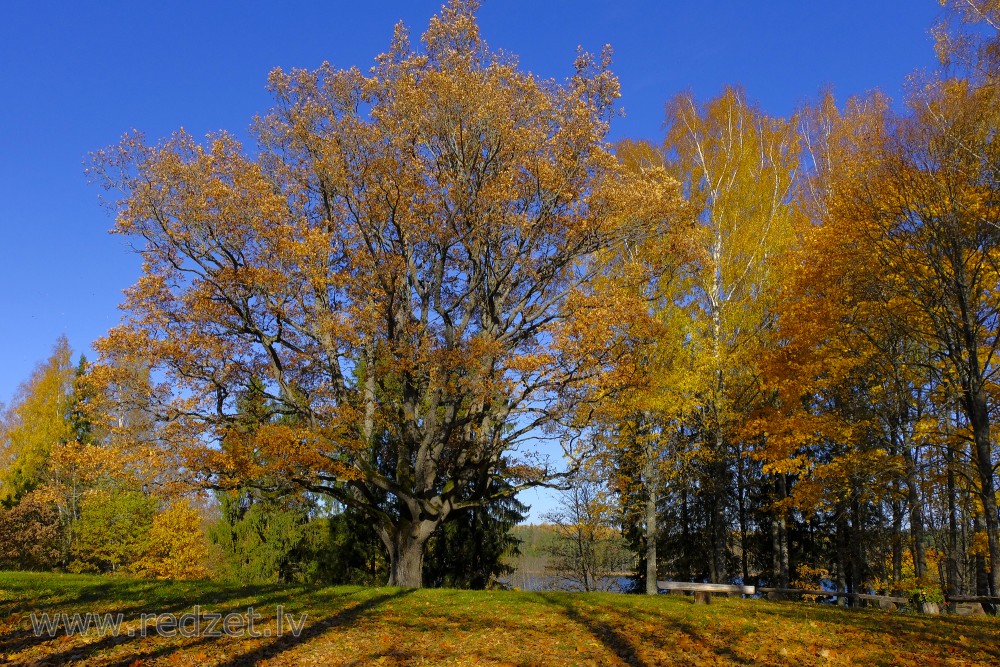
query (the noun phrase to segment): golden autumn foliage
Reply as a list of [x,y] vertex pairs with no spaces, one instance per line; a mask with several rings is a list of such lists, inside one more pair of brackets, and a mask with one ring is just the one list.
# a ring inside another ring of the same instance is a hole
[[[658,460],[670,437],[668,425],[680,418],[692,407],[698,375],[692,372],[692,352],[685,342],[691,334],[690,309],[683,304],[683,273],[696,254],[690,209],[681,203],[680,183],[667,170],[661,152],[647,142],[625,142],[617,146],[617,156],[628,174],[656,185],[661,197],[674,200],[672,217],[654,216],[620,246],[598,255],[600,271],[572,297],[575,318],[563,331],[570,334],[571,346],[592,368],[578,417],[587,427],[587,447],[618,494],[625,512],[637,512],[636,503],[645,503],[646,562],[655,570],[655,532],[656,487],[661,476]],[[655,575],[647,574],[647,592],[655,592]]]
[[[762,453],[768,472],[780,474],[808,474],[814,462],[808,459],[809,446],[827,439],[855,448],[862,431],[853,426],[854,415],[823,409],[823,403],[834,405],[838,389],[849,388],[879,349],[873,343],[874,330],[859,328],[859,323],[878,328],[883,322],[877,294],[868,290],[882,281],[875,256],[865,256],[866,247],[849,240],[856,229],[844,230],[832,222],[831,209],[836,208],[843,185],[856,179],[864,157],[863,148],[878,140],[883,127],[880,116],[886,110],[881,99],[850,102],[845,114],[836,109],[831,96],[826,94],[817,108],[804,111],[800,118],[802,141],[812,160],[812,173],[803,181],[800,196],[809,218],[798,230],[800,245],[790,256],[784,274],[783,293],[776,309],[778,326],[772,340],[780,341],[761,358],[766,391],[773,392],[777,400],[763,405],[748,430],[755,428],[767,439]],[[875,270],[863,272],[854,271],[859,263]],[[870,320],[854,316],[861,307]],[[870,292],[876,299],[865,299]]]
[[74,437],[69,417],[75,374],[68,342],[64,337],[59,339],[49,359],[36,367],[30,379],[20,387],[12,405],[5,411],[0,420],[0,501],[11,504],[16,503],[20,497],[37,487],[44,481],[49,457],[54,448]]
[[206,579],[209,575],[209,551],[203,528],[203,516],[187,499],[180,499],[154,516],[146,539],[148,546],[137,562],[130,565],[130,571],[142,577],[162,579]]
[[[803,133],[812,158],[812,173],[805,182],[803,200],[812,222],[801,229],[802,246],[792,263],[779,313],[775,348],[764,358],[763,373],[776,399],[760,411],[754,425],[767,439],[766,472],[800,476],[794,494],[802,508],[826,507],[834,511],[868,502],[905,503],[918,579],[927,573],[924,505],[919,460],[928,447],[945,448],[949,462],[959,455],[979,497],[987,533],[997,533],[996,487],[989,411],[995,384],[992,358],[996,350],[998,219],[993,202],[995,191],[997,102],[992,87],[977,87],[961,79],[926,80],[912,90],[907,114],[895,114],[880,96],[850,102],[842,114],[827,96],[819,107],[804,114]],[[948,463],[947,479],[954,489],[955,463]],[[1000,540],[992,538],[993,553],[1000,549]]]
[[[692,333],[686,343],[695,358],[690,371],[699,375],[697,399],[686,422],[695,435],[687,454],[686,472],[695,477],[708,506],[711,549],[710,580],[723,582],[729,578],[728,544],[733,505],[745,553],[747,529],[745,490],[750,458],[755,442],[740,431],[749,411],[762,400],[756,362],[766,345],[773,322],[784,258],[795,241],[792,228],[799,211],[793,198],[799,160],[799,145],[792,120],[771,117],[749,101],[741,88],[727,88],[717,97],[699,106],[690,94],[680,94],[667,104],[667,132],[663,150],[696,214],[697,259],[689,269],[683,289],[691,309]],[[749,574],[745,557],[740,564],[744,578]]]

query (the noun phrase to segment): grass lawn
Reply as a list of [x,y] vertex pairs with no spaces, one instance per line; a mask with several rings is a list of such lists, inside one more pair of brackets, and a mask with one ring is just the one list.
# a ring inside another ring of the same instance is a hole
[[[667,595],[652,597],[600,594],[543,593],[260,586],[242,588],[207,582],[166,582],[95,576],[0,573],[0,664],[171,665],[309,665],[715,665],[747,664],[978,665],[1000,664],[1000,620],[995,618],[933,617],[875,610],[846,610],[817,604],[716,598],[710,606],[695,606],[687,596]],[[117,635],[90,630],[87,634],[70,636],[60,626],[53,637],[34,633],[30,614],[121,613],[126,621]],[[149,619],[147,637],[137,637],[141,614],[193,614],[195,605],[201,609],[202,636],[192,636],[194,617],[189,616],[184,636],[156,636]],[[208,637],[205,632],[213,614],[246,613],[249,606],[261,617],[254,626],[260,637]],[[290,621],[299,622],[302,612],[307,615],[299,637],[291,636]],[[284,612],[283,635],[277,637],[277,606]]]

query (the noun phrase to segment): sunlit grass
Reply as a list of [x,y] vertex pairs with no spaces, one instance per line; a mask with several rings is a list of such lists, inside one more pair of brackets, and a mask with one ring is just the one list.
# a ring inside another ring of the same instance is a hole
[[[995,618],[935,617],[871,610],[848,610],[817,604],[716,598],[710,606],[694,606],[688,597],[662,595],[655,598],[606,594],[495,592],[271,586],[235,587],[207,582],[160,582],[96,576],[0,573],[0,660],[18,664],[153,665],[201,664],[342,665],[480,664],[491,665],[623,665],[760,664],[985,665],[1000,663],[1000,622]],[[31,628],[29,613],[121,613],[135,624],[141,613],[191,613],[197,604],[203,612],[244,613],[249,606],[263,617],[257,629],[271,631],[272,636],[255,638],[81,636],[36,637]],[[308,614],[302,636],[274,636],[277,606],[287,614]]]

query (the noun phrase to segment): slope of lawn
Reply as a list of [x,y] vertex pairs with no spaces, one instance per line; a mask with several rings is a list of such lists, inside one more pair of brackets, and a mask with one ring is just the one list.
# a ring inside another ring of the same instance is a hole
[[[0,573],[0,664],[103,665],[369,665],[631,665],[764,664],[979,665],[1000,664],[1000,622],[997,618],[933,617],[876,610],[847,610],[818,604],[717,598],[710,606],[694,606],[689,597],[661,595],[656,597],[592,594],[295,587],[283,586],[236,587],[206,582],[161,582],[97,576]],[[147,638],[128,637],[129,628],[136,634],[141,613],[191,614],[197,604],[203,614],[237,612],[245,614],[248,606],[263,618],[255,626],[261,637],[154,636],[151,624]],[[61,627],[53,637],[33,632],[30,613],[122,613],[126,621],[117,637],[110,632],[68,636]],[[308,614],[299,637],[291,636],[287,616],[282,636],[276,636],[276,611],[278,605],[297,622],[301,613]]]

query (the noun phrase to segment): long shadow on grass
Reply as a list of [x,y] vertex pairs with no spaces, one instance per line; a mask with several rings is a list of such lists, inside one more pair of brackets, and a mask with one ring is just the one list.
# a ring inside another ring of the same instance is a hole
[[[135,598],[137,591],[134,587],[123,586],[118,582],[87,583],[81,586],[77,582],[73,582],[68,582],[64,590],[60,590],[59,580],[55,579],[37,584],[28,579],[8,584],[7,588],[10,592],[17,593],[20,597],[0,602],[0,613],[11,614],[20,611],[38,611],[46,606],[64,606],[107,601],[113,599]],[[74,583],[79,587],[73,587]]]
[[[191,641],[149,647],[150,643],[167,640],[158,634],[155,624],[151,622],[147,625],[146,636],[108,635],[97,641],[83,646],[70,647],[59,653],[46,656],[45,663],[60,664],[66,660],[80,660],[91,657],[100,652],[126,644],[138,644],[137,648],[124,648],[124,653],[117,662],[109,663],[108,667],[126,667],[140,661],[149,661],[179,652],[227,640],[216,636],[206,635],[191,637]],[[223,616],[232,613],[244,614],[252,606],[258,613],[273,602],[285,602],[292,591],[285,590],[285,594],[275,594],[249,599],[237,596],[232,597],[248,602],[246,606],[213,607],[214,612]],[[187,613],[193,613],[192,604],[187,604],[165,609],[161,613],[174,613],[182,610]],[[204,615],[210,611],[206,609],[202,611],[202,622],[200,627],[207,628],[211,619]],[[342,593],[331,598],[344,597]],[[217,623],[216,631],[221,627]],[[229,605],[235,604],[232,600]]]
[[[908,642],[914,645],[925,644],[932,647],[939,647],[941,654],[947,654],[950,648],[968,656],[975,649],[991,657],[1000,665],[1000,651],[997,647],[997,637],[1000,633],[1000,624],[992,625],[967,618],[951,615],[917,616],[899,612],[881,612],[877,610],[820,608],[807,603],[762,601],[765,612],[800,623],[807,618],[827,623],[855,627],[874,634],[879,634],[894,642]],[[932,622],[940,628],[946,628],[952,632],[980,639],[973,645],[967,639],[964,643],[918,626],[922,622]],[[992,634],[988,633],[989,629],[995,630]]]
[[671,624],[694,641],[702,643],[718,656],[737,664],[754,664],[749,660],[739,657],[731,647],[737,644],[742,639],[733,632],[718,630],[713,631],[711,639],[703,635],[690,623],[675,617],[668,620]]
[[[142,614],[174,614],[193,611],[193,605],[211,606],[224,615],[231,612],[244,612],[247,606],[260,608],[277,603],[287,602],[302,593],[301,589],[275,585],[252,586],[239,589],[225,589],[219,588],[163,590],[164,584],[108,582],[88,585],[76,594],[50,602],[38,599],[20,601],[19,606],[24,612],[48,613],[51,619],[56,616],[93,613],[103,617],[107,614],[114,618],[120,614],[124,623],[140,620]],[[44,657],[45,662],[58,665],[67,660],[79,660],[126,643],[155,641],[156,633],[152,621],[148,621],[148,639],[140,636],[129,637],[123,629],[117,636],[109,633],[97,640],[81,646],[74,643],[61,651]],[[0,654],[15,654],[49,642],[60,640],[68,632],[61,620],[54,636],[45,631],[37,635],[31,627],[17,630],[0,637]],[[107,607],[109,600],[149,592],[152,598],[137,604],[112,608]],[[86,603],[99,603],[100,607],[86,608]],[[92,625],[87,632],[98,631]],[[31,620],[26,617],[21,623],[27,623]],[[175,651],[179,646],[170,648]]]
[[[606,616],[612,621],[596,621],[602,628],[629,628],[629,640],[627,644],[622,644],[621,633],[613,630],[615,645],[628,647],[625,651],[616,649],[613,644],[604,643],[617,653],[621,659],[630,664],[643,664],[640,657],[635,657],[636,662],[632,662],[628,656],[636,653],[635,645],[659,648],[664,644],[664,635],[671,627],[682,633],[703,650],[714,653],[717,657],[736,664],[753,664],[750,660],[741,657],[732,649],[742,638],[737,633],[719,628],[712,631],[709,635],[703,634],[692,624],[681,618],[676,612],[636,605],[617,606],[605,603],[598,606],[596,602],[590,609]],[[651,632],[644,629],[650,622],[660,627],[659,632]],[[579,617],[584,617],[583,611],[578,607],[573,607]]]
[[[105,667],[127,667],[138,661],[151,661],[183,651],[190,651],[194,649],[222,641],[227,639],[209,635],[204,635],[182,644],[169,644],[146,648],[123,655],[117,662],[110,663]],[[287,602],[287,595],[283,596],[273,595],[254,599],[250,605],[259,613],[272,602]],[[320,591],[310,595],[310,600],[315,603],[319,603],[315,598],[323,597],[321,604],[327,605],[336,600],[349,597],[349,593],[329,593]],[[237,608],[230,607],[213,609],[213,611],[224,616],[229,613],[242,613],[247,611],[247,607]],[[157,635],[152,630],[149,634],[150,641],[155,641]],[[206,620],[202,627],[208,625]]]
[[[6,582],[8,591],[19,596],[0,603],[0,614],[8,616],[18,613],[77,613],[123,613],[125,620],[131,620],[143,612],[159,612],[166,613],[197,604],[228,603],[242,596],[258,601],[276,597],[294,595],[295,591],[286,585],[257,585],[235,589],[205,582],[152,582],[144,580],[114,579],[99,582],[95,576],[93,581],[82,581],[50,579],[39,581],[37,586],[28,578]],[[0,635],[0,650],[4,641],[23,632],[15,631]],[[108,606],[114,600],[130,602],[117,607]]]
[[540,593],[538,597],[551,605],[561,607],[567,618],[583,626],[596,638],[623,661],[627,664],[636,667],[647,667],[648,663],[643,660],[631,640],[605,621],[587,615],[578,607],[573,605],[570,598],[565,595],[557,595]]
[[237,667],[243,665],[255,665],[263,661],[269,660],[301,644],[312,641],[336,629],[351,625],[377,607],[395,599],[399,599],[413,593],[414,589],[405,589],[394,592],[381,594],[363,601],[356,605],[314,622],[308,626],[297,636],[285,634],[259,649],[237,656],[222,664],[221,667]]
[[[36,634],[30,622],[30,617],[22,618],[22,623],[27,623],[29,627],[13,631],[0,638],[0,654],[13,654],[27,650],[35,646],[59,639],[68,632],[62,620],[63,612],[71,619],[78,613],[83,617],[87,612],[66,608],[58,609],[52,606],[50,611],[41,611],[47,608],[41,607],[37,613],[33,611],[28,613],[48,614],[50,620],[58,618],[58,626],[54,634],[43,631]],[[147,605],[137,605],[110,610],[104,609],[92,612],[103,617],[108,614],[115,618],[120,612],[124,622],[134,621],[149,609]],[[86,653],[91,653],[116,643],[121,643],[125,638],[108,635],[101,640],[88,645]],[[174,613],[190,607],[190,603],[179,602],[169,605],[163,605],[156,613]],[[67,652],[77,654],[78,650],[71,650]]]

